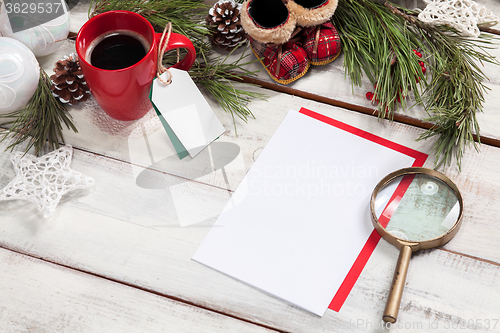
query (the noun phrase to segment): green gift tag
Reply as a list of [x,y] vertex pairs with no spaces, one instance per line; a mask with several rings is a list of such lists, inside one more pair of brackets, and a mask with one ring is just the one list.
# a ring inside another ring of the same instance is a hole
[[[157,108],[153,101],[152,100],[152,94],[153,90],[151,87],[150,95],[150,99],[155,110],[166,132],[180,159],[182,159],[190,155],[177,137],[171,128],[165,120],[163,116]],[[155,78],[153,82],[157,79]]]

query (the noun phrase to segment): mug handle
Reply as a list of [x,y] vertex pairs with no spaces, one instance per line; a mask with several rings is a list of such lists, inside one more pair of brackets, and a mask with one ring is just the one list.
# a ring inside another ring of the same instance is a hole
[[[175,33],[171,33],[169,41],[166,48],[165,52],[175,49],[180,48],[186,48],[187,52],[186,56],[178,63],[168,68],[176,68],[182,70],[187,71],[191,68],[195,61],[196,57],[196,52],[194,46],[190,40],[186,36],[179,34]],[[160,48],[160,44],[162,33],[155,33],[155,42],[158,48]]]

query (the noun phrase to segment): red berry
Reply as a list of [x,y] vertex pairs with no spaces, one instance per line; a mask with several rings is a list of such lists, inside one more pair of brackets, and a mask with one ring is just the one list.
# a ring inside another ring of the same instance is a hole
[[426,65],[425,64],[423,61],[419,61],[419,65],[422,67]]
[[378,104],[378,100],[379,101],[377,97],[374,93],[370,92],[367,92],[366,94],[366,98],[370,101],[371,101],[373,105]]
[[422,73],[425,74],[426,72],[426,68],[424,67],[422,67]]
[[397,96],[397,100],[400,104],[401,102],[401,100],[399,94]]
[[420,77],[416,77],[416,83],[418,84],[420,80]]
[[415,49],[411,50],[415,53],[418,51]]
[[421,58],[422,56],[423,55],[419,52],[417,52],[415,53],[417,57]]

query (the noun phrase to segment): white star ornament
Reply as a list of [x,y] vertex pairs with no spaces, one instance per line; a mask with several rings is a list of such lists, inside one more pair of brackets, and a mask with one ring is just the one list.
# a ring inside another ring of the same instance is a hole
[[15,200],[17,199],[24,200],[34,203],[45,218],[51,217],[62,196],[67,193],[74,190],[86,188],[95,184],[94,179],[71,169],[70,166],[73,150],[71,146],[67,145],[56,150],[41,157],[17,152],[11,154],[11,160],[14,166],[16,174],[15,178],[5,187],[0,192],[0,201]]
[[477,37],[481,34],[478,25],[487,26],[495,25],[498,21],[498,17],[485,7],[472,0],[423,0],[427,5],[425,9],[418,15],[418,19],[425,23],[433,25],[447,25],[457,30],[462,36],[471,37]]

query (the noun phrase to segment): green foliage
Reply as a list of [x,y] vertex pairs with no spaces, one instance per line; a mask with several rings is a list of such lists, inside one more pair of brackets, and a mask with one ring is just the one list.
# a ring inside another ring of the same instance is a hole
[[[462,37],[448,27],[432,27],[419,22],[415,17],[416,13],[396,6],[388,2],[383,5],[377,2],[368,0],[341,0],[332,21],[339,31],[344,51],[344,66],[354,85],[360,85],[364,74],[376,87],[375,92],[381,117],[392,119],[393,114],[398,110],[398,96],[403,109],[408,108],[409,96],[412,91],[415,104],[423,105],[430,118],[425,120],[435,123],[434,127],[422,135],[419,139],[425,139],[439,135],[433,150],[437,157],[436,167],[449,165],[455,156],[459,168],[465,147],[471,145],[478,148],[472,133],[480,133],[476,118],[476,112],[481,112],[484,101],[484,94],[487,89],[483,82],[486,78],[477,62],[498,62],[484,50],[492,45],[491,38],[474,39]],[[425,62],[429,77],[425,77],[419,64],[419,60]],[[424,55],[420,60],[413,52],[414,48]]]
[[40,68],[40,78],[38,87],[33,96],[28,103],[23,109],[4,115],[5,118],[13,118],[14,120],[2,123],[1,125],[11,125],[10,129],[0,134],[3,136],[0,142],[12,137],[13,141],[6,149],[13,150],[15,146],[27,140],[28,144],[25,150],[26,152],[34,147],[35,155],[60,148],[60,142],[64,143],[63,134],[63,125],[77,133],[77,130],[72,122],[71,116],[67,113],[66,109],[52,94],[50,89],[51,83],[50,78],[44,70]]
[[[417,82],[417,77],[423,77],[422,69],[418,63],[419,59],[412,50],[424,48],[422,40],[410,32],[405,23],[401,18],[393,14],[384,7],[375,2],[360,0],[341,0],[333,18],[334,24],[337,28],[341,37],[344,59],[344,66],[354,85],[361,85],[362,76],[366,75],[371,82],[376,85],[375,94],[378,101],[380,116],[390,118],[398,106],[397,98],[399,94],[403,107],[407,104],[407,97],[413,90],[416,100],[420,98],[420,88]],[[420,84],[425,84],[425,80],[421,80]]]
[[203,19],[208,9],[206,5],[200,0],[134,0],[90,0],[89,13],[89,17],[95,16],[101,13],[113,10],[125,10],[137,13],[145,17],[153,26],[156,32],[161,33],[169,22],[172,22],[173,31],[184,35],[191,39],[197,50],[201,49],[206,49],[210,46],[202,37],[208,33],[207,26],[203,23]]
[[484,101],[484,95],[488,89],[483,83],[487,78],[477,63],[488,62],[497,63],[496,59],[488,54],[483,48],[491,44],[491,39],[484,34],[480,40],[461,37],[455,33],[444,28],[439,30],[429,27],[422,31],[422,35],[430,46],[434,56],[432,60],[432,77],[423,97],[423,104],[430,117],[428,120],[437,125],[422,135],[419,139],[426,139],[438,135],[437,141],[434,147],[435,154],[443,158],[437,161],[437,166],[451,164],[452,159],[455,155],[459,167],[465,148],[471,145],[478,151],[478,145],[474,140],[474,133],[479,135],[479,127],[476,117],[476,112],[482,112]]

